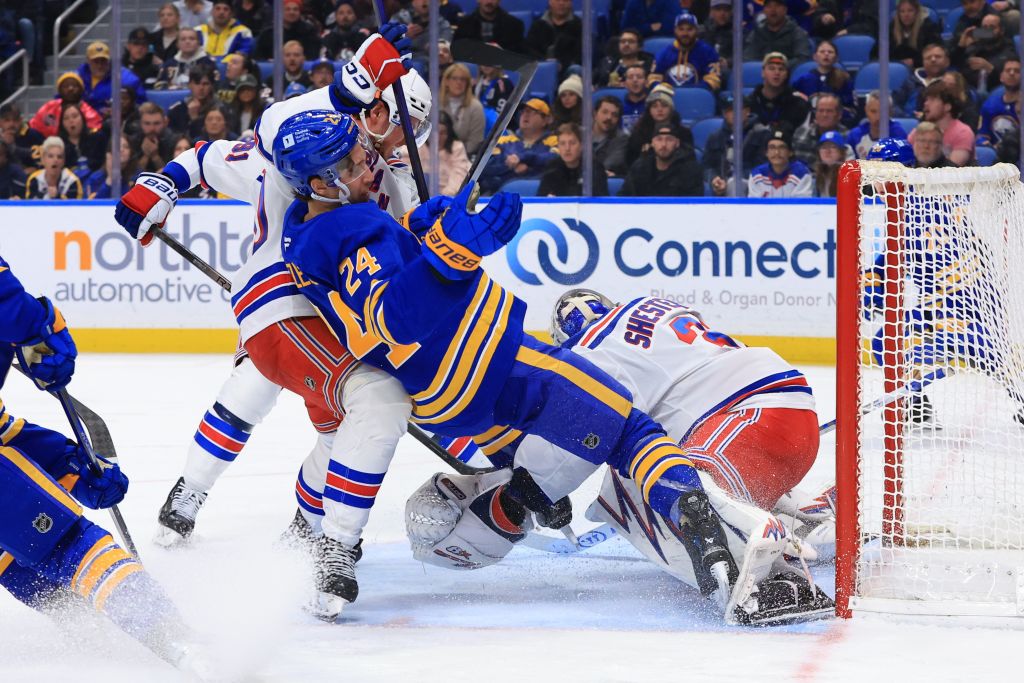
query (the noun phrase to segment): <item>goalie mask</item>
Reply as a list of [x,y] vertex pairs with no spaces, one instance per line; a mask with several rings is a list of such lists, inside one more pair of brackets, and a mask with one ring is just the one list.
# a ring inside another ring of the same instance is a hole
[[615,305],[610,299],[595,291],[583,288],[577,288],[564,293],[557,301],[553,311],[551,333],[555,343],[560,345],[568,339],[584,330],[611,310]]

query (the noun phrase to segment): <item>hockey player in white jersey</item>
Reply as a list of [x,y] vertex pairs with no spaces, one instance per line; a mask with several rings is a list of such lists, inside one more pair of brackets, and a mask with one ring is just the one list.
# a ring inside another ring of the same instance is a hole
[[[788,537],[786,526],[768,511],[807,474],[818,452],[818,428],[813,396],[804,376],[770,349],[745,346],[724,334],[710,330],[698,312],[669,300],[647,297],[616,306],[596,292],[574,289],[559,299],[554,315],[552,336],[626,385],[636,406],[661,424],[700,471],[705,490],[725,524],[732,552],[741,566],[731,596],[717,595],[728,621],[736,623],[768,623],[822,617],[832,609],[831,601],[783,561],[783,553],[813,558],[813,553]],[[407,528],[416,558],[448,568],[474,568],[498,562],[513,546],[480,523],[470,505],[479,495],[510,482],[520,491],[533,489],[523,502],[538,513],[541,525],[557,527],[568,521],[564,498],[597,469],[532,435],[511,444],[480,445],[489,457],[514,452],[513,469],[479,476],[436,475],[412,495],[407,505]],[[608,523],[663,569],[710,595],[718,585],[692,558],[692,545],[646,505],[635,484],[609,469],[599,496],[587,515]],[[562,519],[551,520],[553,509]]]
[[[115,218],[136,238],[147,244],[152,228],[163,224],[179,193],[201,183],[256,207],[255,234],[252,255],[234,277],[232,305],[240,330],[240,342],[250,359],[229,383],[250,393],[223,394],[199,432],[214,444],[237,453],[251,432],[253,412],[262,420],[281,386],[302,396],[319,439],[299,473],[296,494],[301,506],[291,529],[309,543],[316,559],[318,596],[312,608],[319,615],[330,620],[359,593],[353,568],[361,553],[357,542],[374,497],[364,506],[344,505],[347,487],[378,488],[400,437],[405,433],[411,404],[400,383],[386,374],[357,362],[323,323],[300,291],[281,258],[281,231],[284,213],[294,200],[291,187],[264,153],[260,139],[275,139],[285,117],[270,116],[285,107],[303,112],[303,98],[328,97],[326,90],[348,88],[346,98],[329,97],[340,104],[359,102],[374,116],[376,96],[406,70],[397,59],[402,40],[392,46],[381,34],[368,39],[348,67],[344,68],[335,85],[270,107],[256,127],[256,141],[241,143],[222,141],[199,145],[175,158],[160,174],[144,174],[118,205]],[[393,166],[386,164],[348,117],[339,113],[336,122],[320,122],[318,134],[330,137],[335,144],[358,148],[349,155],[357,161],[331,181],[359,195],[375,192],[378,205],[385,202],[392,211],[406,211],[417,196],[396,180]],[[167,509],[194,517],[206,494],[179,481],[168,497]],[[334,473],[334,481],[326,470],[335,453],[357,454],[362,477],[376,478],[376,487],[354,484],[345,478],[354,473]],[[213,475],[222,471],[229,458],[215,458]],[[359,83],[376,83],[357,98]],[[392,37],[399,31],[385,26],[381,30]],[[233,412],[247,407],[249,419]],[[233,399],[231,413],[222,403]],[[421,100],[425,114],[430,102]]]
[[[252,254],[232,279],[232,305],[242,333],[232,372],[221,388],[212,406],[206,411],[189,446],[184,471],[170,491],[158,517],[159,527],[154,541],[167,547],[190,539],[196,517],[217,479],[241,452],[254,429],[272,410],[282,388],[261,375],[243,348],[244,341],[270,318],[291,313],[314,314],[308,303],[283,296],[287,289],[278,285],[286,280],[281,268],[266,269],[279,260],[279,245],[269,252],[263,247],[273,226],[280,226],[281,217],[293,199],[289,186],[270,190],[260,181],[253,202],[256,209]],[[296,112],[314,110],[359,111],[355,121],[373,144],[367,149],[372,176],[371,200],[398,219],[420,203],[411,171],[395,151],[403,142],[394,90],[390,85],[368,109],[360,98],[354,105],[352,92],[340,76],[337,83],[270,106],[256,123],[254,143],[236,145],[238,159],[230,169],[231,174],[252,173],[254,179],[263,175],[265,164],[272,186],[282,182],[275,170],[269,148],[281,123]],[[406,102],[415,127],[417,144],[425,140],[430,129],[428,120],[432,97],[426,82],[413,71],[401,76]],[[324,513],[319,492],[300,475],[295,489],[299,508],[295,520],[295,532],[305,533],[308,517],[316,530]],[[333,421],[327,420],[318,427],[325,434],[333,430]],[[249,195],[231,195],[246,200]]]

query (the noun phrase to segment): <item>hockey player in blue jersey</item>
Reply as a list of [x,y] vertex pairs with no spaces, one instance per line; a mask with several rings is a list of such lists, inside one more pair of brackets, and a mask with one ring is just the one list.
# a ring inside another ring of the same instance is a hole
[[[0,401],[0,533],[0,584],[20,601],[42,611],[69,594],[107,616],[121,628],[170,663],[183,667],[190,656],[185,642],[186,632],[169,598],[135,558],[115,542],[108,532],[82,516],[83,508],[105,509],[122,501],[129,482],[117,465],[101,459],[102,472],[93,472],[84,449],[61,434],[12,416]],[[16,354],[25,370],[41,389],[53,390],[65,387],[72,377],[77,349],[60,313],[47,298],[37,299],[27,294],[7,263],[0,257],[0,313],[5,321],[0,336],[0,387]]]
[[[502,248],[518,231],[522,205],[518,195],[499,193],[476,215],[467,208],[470,189],[453,198],[436,198],[405,215],[402,225],[367,201],[365,152],[346,138],[354,124],[336,112],[318,111],[296,115],[283,124],[273,144],[275,166],[292,185],[297,197],[284,218],[283,254],[297,286],[354,356],[398,378],[412,399],[412,420],[446,436],[475,434],[485,452],[531,432],[591,463],[607,463],[636,482],[646,502],[692,537],[696,560],[726,584],[736,579],[736,565],[725,544],[719,520],[710,507],[693,466],[673,440],[645,414],[633,408],[630,393],[610,376],[570,351],[537,342],[522,332],[525,304],[490,279],[480,268],[481,258]],[[522,538],[528,501],[513,484],[498,484],[475,501],[485,525],[506,544]],[[487,551],[467,543],[439,551],[455,553],[469,564]]]
[[[908,340],[905,362],[919,374],[924,367],[954,366],[963,361],[1002,382],[1018,408],[1013,419],[1024,425],[1024,397],[1019,388],[1003,380],[1003,369],[1006,365],[1005,351],[993,343],[990,325],[1006,318],[1004,307],[992,288],[983,286],[987,260],[991,258],[981,240],[965,238],[969,231],[952,227],[961,203],[964,210],[971,200],[968,195],[916,195],[909,190],[905,209],[908,246],[904,249],[909,258],[902,266],[915,297],[912,304],[906,307],[905,333]],[[864,308],[868,313],[885,309],[886,255],[882,252],[864,273]],[[911,167],[915,159],[911,145],[903,139],[889,138],[878,141],[870,150],[867,160],[895,162]],[[908,402],[908,417],[913,424],[936,427],[934,409],[926,393],[912,394]],[[878,366],[884,365],[885,330],[882,326],[872,338],[872,351]]]

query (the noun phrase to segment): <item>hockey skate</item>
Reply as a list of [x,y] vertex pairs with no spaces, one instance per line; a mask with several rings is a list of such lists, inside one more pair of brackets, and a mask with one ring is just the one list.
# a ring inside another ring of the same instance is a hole
[[159,512],[158,520],[159,526],[153,541],[158,545],[168,547],[187,542],[194,530],[196,515],[207,499],[207,493],[190,488],[185,483],[181,476],[172,488]]
[[318,618],[332,623],[340,614],[346,605],[355,601],[358,595],[358,585],[355,574],[354,566],[361,552],[358,546],[350,546],[325,536],[317,538],[315,580],[317,592],[309,610]]
[[[282,532],[277,541],[277,546],[306,555],[315,559],[315,552],[317,548],[319,535],[313,528],[303,514],[300,509],[296,509],[295,516],[287,528]],[[354,547],[355,557],[354,563],[362,558],[361,537]]]
[[690,541],[687,545],[687,549],[690,554],[699,588],[704,596],[713,595],[724,610],[738,576],[737,565],[728,546],[728,542],[718,516],[712,507],[705,492],[701,490],[693,490],[682,495],[679,500],[680,522],[684,532],[690,533]]
[[909,423],[916,428],[922,430],[938,431],[942,429],[941,424],[936,420],[934,408],[929,398],[924,394],[915,394],[910,397],[907,411]]

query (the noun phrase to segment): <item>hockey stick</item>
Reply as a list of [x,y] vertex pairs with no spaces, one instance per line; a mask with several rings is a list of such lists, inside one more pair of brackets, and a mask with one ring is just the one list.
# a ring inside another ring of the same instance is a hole
[[[94,473],[98,475],[102,475],[102,468],[90,442],[89,437],[85,432],[72,400],[65,389],[61,389],[52,393],[59,401],[71,426],[79,446],[85,450]],[[137,559],[141,560],[137,549],[129,533],[125,522],[117,506],[113,505],[108,509],[114,524],[126,547]]]
[[153,234],[173,250],[183,257],[187,262],[193,265],[227,291],[231,292],[231,286],[230,281],[221,274],[214,268],[199,257],[161,227],[153,229]]
[[[895,390],[887,393],[863,407],[859,413],[862,417],[897,400],[920,394],[931,384],[950,375],[952,371],[941,368],[921,377],[919,380],[914,380]],[[836,418],[819,426],[819,435],[827,435],[836,429]]]
[[454,42],[451,47],[453,58],[478,65],[499,66],[506,70],[516,71],[519,75],[519,81],[506,103],[499,117],[481,146],[468,174],[460,186],[459,192],[468,185],[477,181],[492,154],[497,140],[509,124],[537,70],[538,63],[524,56],[475,40],[461,39]]
[[[392,84],[407,151],[418,193],[421,203],[427,201],[429,195],[412,125],[404,92],[404,88],[399,78]],[[384,0],[374,0],[373,7],[376,21],[379,28],[385,22],[384,7]]]

